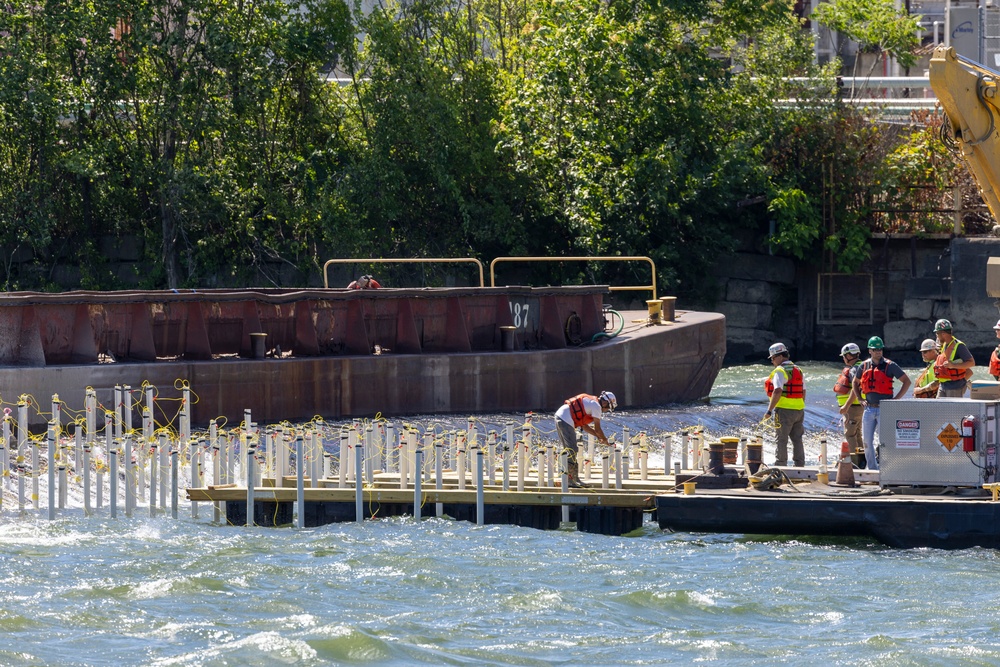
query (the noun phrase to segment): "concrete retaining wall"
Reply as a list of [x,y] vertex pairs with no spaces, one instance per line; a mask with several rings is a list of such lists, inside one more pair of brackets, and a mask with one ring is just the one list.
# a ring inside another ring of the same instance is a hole
[[[985,364],[997,341],[992,328],[1000,315],[996,302],[986,294],[986,266],[989,256],[1000,256],[1000,238],[919,238],[911,237],[873,238],[871,259],[853,280],[836,277],[836,288],[817,294],[822,275],[819,267],[788,258],[745,252],[728,259],[716,269],[722,287],[714,309],[727,315],[727,364],[763,360],[769,345],[779,339],[791,347],[795,359],[836,360],[843,343],[855,342],[863,348],[871,335],[881,336],[893,358],[906,363],[919,363],[916,349],[923,339],[932,337],[933,322],[941,317],[951,319],[957,336],[968,344],[979,364]],[[824,298],[825,309],[818,308],[818,299]],[[833,317],[817,317],[817,310],[827,315],[834,313]]]

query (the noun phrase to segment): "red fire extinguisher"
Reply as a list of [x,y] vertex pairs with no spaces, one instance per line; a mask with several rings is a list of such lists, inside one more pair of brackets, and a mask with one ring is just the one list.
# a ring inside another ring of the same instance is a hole
[[961,422],[961,433],[963,440],[963,452],[975,452],[975,426],[976,418],[970,415],[963,418]]

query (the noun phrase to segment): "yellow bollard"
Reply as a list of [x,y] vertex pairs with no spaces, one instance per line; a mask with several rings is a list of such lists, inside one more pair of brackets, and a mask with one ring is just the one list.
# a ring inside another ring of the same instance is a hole
[[683,483],[683,489],[684,495],[695,495],[696,482],[689,481]]
[[649,323],[658,324],[661,322],[661,314],[662,302],[659,300],[647,300],[648,315]]

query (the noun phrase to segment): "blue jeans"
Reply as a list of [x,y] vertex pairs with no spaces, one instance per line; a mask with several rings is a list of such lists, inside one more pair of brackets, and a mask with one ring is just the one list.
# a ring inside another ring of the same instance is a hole
[[879,423],[879,407],[875,406],[870,406],[865,408],[862,419],[862,428],[867,468],[873,470],[878,470],[879,468],[874,441],[874,436]]

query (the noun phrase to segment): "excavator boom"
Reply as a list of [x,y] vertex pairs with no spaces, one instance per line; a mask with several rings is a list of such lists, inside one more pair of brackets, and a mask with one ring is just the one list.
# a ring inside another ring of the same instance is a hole
[[996,121],[998,114],[997,83],[1000,73],[958,55],[952,46],[940,46],[935,49],[930,62],[929,79],[932,87],[946,114],[955,143],[979,186],[985,201],[995,219],[1000,221],[1000,199],[997,194],[1000,183],[1000,129]]

